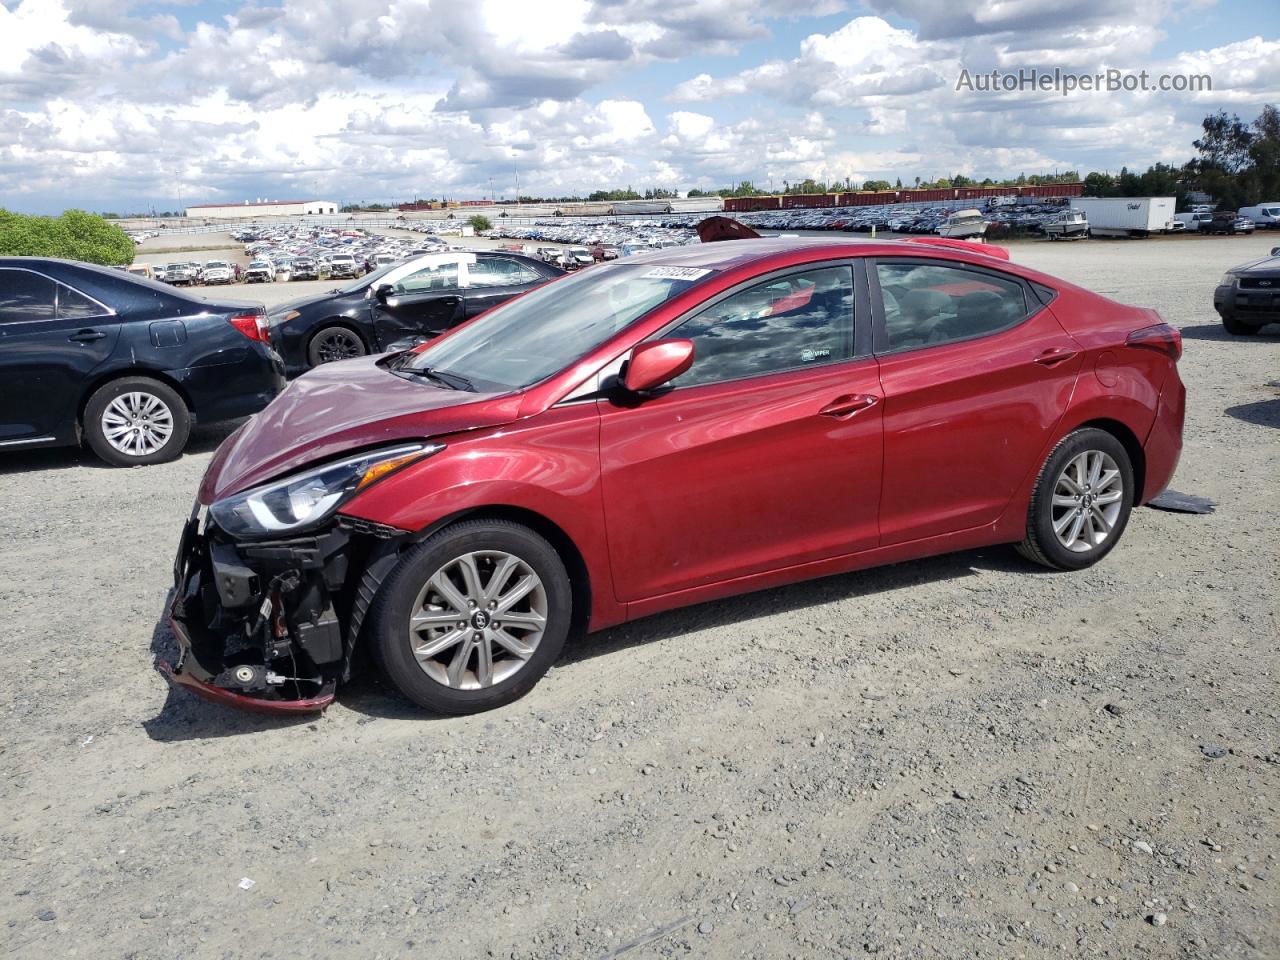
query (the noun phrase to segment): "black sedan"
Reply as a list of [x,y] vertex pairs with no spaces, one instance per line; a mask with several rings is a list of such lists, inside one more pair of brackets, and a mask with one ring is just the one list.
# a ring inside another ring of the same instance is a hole
[[123,271],[51,258],[0,257],[0,451],[86,443],[98,456],[112,465],[129,466],[164,462],[180,456],[195,418],[208,422],[244,417],[266,406],[284,386],[283,363],[266,339],[264,309],[259,305],[203,298]]
[[1253,335],[1270,323],[1280,322],[1280,246],[1271,250],[1271,256],[1236,266],[1226,273],[1214,293],[1214,305],[1227,332],[1240,336]]
[[385,351],[397,344],[430,338],[518,294],[564,274],[562,270],[532,258],[505,252],[454,251],[424,255],[383,267],[330,292],[273,307],[268,317],[271,340],[284,358],[289,375],[295,375],[326,362]]

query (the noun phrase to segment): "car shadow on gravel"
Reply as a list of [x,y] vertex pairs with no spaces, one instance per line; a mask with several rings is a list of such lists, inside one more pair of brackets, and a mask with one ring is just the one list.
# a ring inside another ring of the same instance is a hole
[[[127,469],[110,465],[99,459],[85,447],[64,446],[54,448],[7,453],[0,457],[0,475],[39,472],[50,470],[82,468],[109,470]],[[197,426],[193,428],[182,456],[213,452],[244,420]]]
[[[767,615],[790,612],[888,591],[976,576],[979,571],[1015,572],[1021,575],[1052,576],[1056,573],[1023,560],[1009,547],[996,546],[833,576],[711,602],[656,615],[594,634],[569,645],[556,668],[704,629],[729,626]],[[172,742],[259,733],[267,730],[316,722],[316,714],[297,718],[260,716],[205,702],[190,692],[170,685],[166,701],[156,716],[142,724],[148,736],[155,741]],[[351,681],[339,688],[337,701],[346,709],[362,715],[361,724],[381,719],[428,721],[451,719],[424,711],[404,698],[380,677],[364,650],[356,649]],[[179,650],[163,614],[153,630],[151,649],[154,659],[175,662]],[[168,611],[168,596],[162,609]]]
[[1258,335],[1265,338],[1280,335],[1280,324],[1271,324],[1261,328],[1257,336],[1239,336],[1228,333],[1220,323],[1212,323],[1179,328],[1183,339],[1214,341],[1247,342],[1256,341]]
[[794,612],[890,591],[976,576],[979,571],[1013,572],[1023,576],[1056,576],[1056,572],[1025,561],[1010,547],[996,546],[836,575],[716,601],[659,614],[593,634],[567,648],[557,667],[697,631],[730,626],[768,615]]
[[1280,398],[1238,405],[1228,408],[1224,411],[1226,415],[1250,424],[1274,428],[1280,428]]

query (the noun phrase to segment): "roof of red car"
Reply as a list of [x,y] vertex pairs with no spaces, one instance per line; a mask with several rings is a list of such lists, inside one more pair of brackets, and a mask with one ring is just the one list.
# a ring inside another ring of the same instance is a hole
[[1008,254],[1003,248],[992,246],[989,251],[983,249],[984,244],[956,242],[941,244],[908,240],[876,240],[857,238],[800,238],[768,237],[757,239],[745,239],[679,246],[635,254],[625,259],[627,263],[696,267],[719,270],[728,269],[801,249],[821,250],[828,249],[837,254],[844,248],[862,248],[859,253],[869,253],[871,248],[887,251],[896,251],[929,254],[946,251],[1008,260]]

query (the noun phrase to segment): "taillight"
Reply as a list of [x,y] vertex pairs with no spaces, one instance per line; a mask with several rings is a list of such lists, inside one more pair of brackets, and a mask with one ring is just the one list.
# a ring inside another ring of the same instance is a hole
[[229,317],[229,323],[245,336],[251,340],[267,343],[269,342],[265,315],[257,313],[236,315]]
[[1160,323],[1133,331],[1126,337],[1126,345],[1137,348],[1152,349],[1165,354],[1175,361],[1182,357],[1182,339],[1179,330],[1166,323]]

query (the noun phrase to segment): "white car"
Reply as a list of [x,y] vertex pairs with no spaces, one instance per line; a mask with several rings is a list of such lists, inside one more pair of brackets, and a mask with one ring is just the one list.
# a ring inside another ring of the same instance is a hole
[[269,260],[253,260],[248,265],[243,274],[244,279],[246,283],[265,282],[275,282],[275,267]]
[[349,254],[335,254],[329,257],[329,277],[334,278],[354,278],[360,275],[361,271],[354,258]]
[[231,265],[224,261],[213,260],[205,263],[202,275],[202,282],[207,285],[220,284],[231,284],[235,278],[234,271]]

